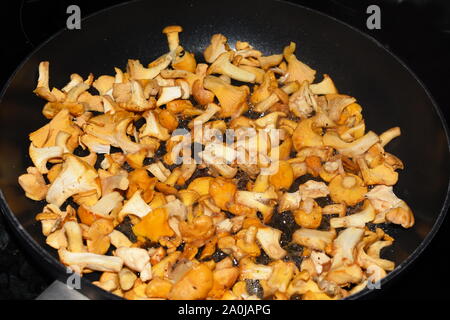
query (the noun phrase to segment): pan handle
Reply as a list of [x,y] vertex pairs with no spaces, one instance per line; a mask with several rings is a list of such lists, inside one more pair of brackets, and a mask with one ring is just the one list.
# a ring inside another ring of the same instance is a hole
[[90,300],[76,289],[72,289],[60,281],[56,279],[52,284],[39,295],[35,300]]

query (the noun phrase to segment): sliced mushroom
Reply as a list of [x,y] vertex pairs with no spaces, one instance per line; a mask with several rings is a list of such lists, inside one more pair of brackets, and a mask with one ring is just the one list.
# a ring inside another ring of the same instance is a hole
[[219,101],[222,110],[219,116],[224,118],[229,117],[237,117],[245,111],[246,100],[249,93],[249,89],[245,86],[239,87],[234,86],[225,82],[219,78],[212,76],[207,76],[204,80],[204,87],[209,90],[213,92]]
[[320,83],[312,84],[310,86],[311,91],[315,94],[319,95],[336,94],[338,93],[338,90],[337,90],[333,81],[327,74],[324,74],[323,79]]
[[363,228],[367,223],[372,221],[376,217],[375,211],[370,202],[366,201],[365,206],[363,210],[357,213],[341,217],[335,218],[330,218],[330,227],[334,228],[353,227]]
[[364,153],[372,146],[379,141],[379,137],[371,131],[362,137],[350,143],[345,142],[340,139],[337,135],[330,132],[327,132],[323,137],[323,144],[334,148],[338,150],[341,154],[346,156],[355,157]]
[[39,201],[45,199],[46,197],[49,186],[47,185],[43,176],[36,167],[27,167],[27,173],[19,176],[18,181],[23,190],[24,190],[27,197],[33,200]]
[[292,241],[306,247],[316,250],[325,251],[327,247],[331,245],[336,236],[336,232],[334,230],[328,231],[323,231],[311,229],[301,228],[294,232],[292,237]]
[[259,228],[256,237],[258,241],[266,253],[269,257],[276,260],[281,259],[288,253],[283,249],[281,247],[279,241],[282,233],[280,230],[272,228]]
[[207,63],[213,63],[220,55],[228,51],[227,46],[227,38],[221,34],[216,34],[212,36],[210,45],[206,48],[204,52],[204,57]]
[[63,154],[63,148],[59,146],[36,148],[31,142],[29,149],[29,154],[35,166],[39,171],[42,174],[48,173],[47,164],[48,160],[54,158],[61,158]]
[[304,199],[309,198],[313,199],[318,198],[325,197],[330,193],[326,184],[322,182],[318,182],[313,180],[310,180],[299,186],[299,188],[300,196]]
[[269,189],[265,193],[260,193],[245,191],[237,191],[235,196],[236,202],[249,207],[257,210],[262,213],[265,221],[269,221],[269,220],[272,215],[274,207],[270,204],[271,200],[275,200],[279,198],[273,190]]
[[163,127],[157,119],[154,112],[152,111],[148,111],[143,114],[143,116],[146,121],[145,127],[144,128],[140,135],[141,139],[142,137],[151,136],[157,138],[164,141],[169,139],[170,137],[169,133],[167,129],[168,128]]
[[70,252],[64,249],[58,250],[60,261],[70,267],[74,266],[79,268],[82,270],[86,268],[87,269],[98,271],[114,272],[118,272],[122,269],[123,261],[120,257],[101,255],[90,253],[80,253]]
[[64,161],[61,172],[55,180],[49,187],[46,198],[47,202],[60,206],[71,196],[78,193],[94,190],[99,194],[101,193],[100,187],[97,181],[98,174],[94,168],[74,155],[70,154],[65,154],[63,157]]
[[233,55],[233,51],[228,51],[218,56],[208,69],[207,74],[213,74],[217,73],[221,74],[226,75],[235,80],[252,83],[256,78],[254,74],[250,72],[233,65],[230,61]]
[[119,220],[122,220],[125,216],[130,214],[136,216],[140,218],[143,218],[152,211],[151,207],[143,200],[141,195],[143,191],[139,190],[138,189],[133,195],[124,205],[121,209],[118,215]]
[[283,54],[288,64],[287,72],[288,76],[287,81],[297,81],[301,83],[306,80],[311,83],[313,82],[315,77],[316,71],[310,68],[310,67],[298,60],[294,54],[294,52],[296,49],[296,44],[292,41],[289,46],[285,47]]
[[164,69],[169,66],[172,61],[172,56],[169,54],[165,54],[150,64],[152,67],[146,68],[137,60],[128,60],[127,68],[131,78],[136,80],[145,79],[153,79]]
[[364,234],[364,229],[360,228],[350,227],[339,233],[338,237],[334,240],[333,244],[333,248],[334,254],[332,261],[331,270],[339,267],[343,265],[350,265],[354,263],[356,257],[355,254],[355,248],[362,238]]
[[120,247],[115,250],[115,256],[119,257],[123,262],[126,266],[132,270],[139,272],[143,271],[147,264],[150,260],[149,254],[148,254],[147,250],[140,248],[136,248]]

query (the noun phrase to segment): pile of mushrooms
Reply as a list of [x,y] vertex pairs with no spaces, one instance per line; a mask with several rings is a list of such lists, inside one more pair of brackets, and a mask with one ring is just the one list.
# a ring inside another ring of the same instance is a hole
[[[42,113],[50,122],[30,134],[29,154],[33,165],[17,179],[27,197],[36,201],[46,200],[46,204],[36,218],[41,224],[46,243],[58,251],[61,262],[80,274],[98,272],[97,286],[128,299],[342,299],[381,279],[396,267],[394,263],[381,257],[382,249],[392,245],[394,240],[378,226],[389,223],[410,229],[414,224],[414,216],[407,204],[395,195],[393,188],[398,179],[397,169],[403,169],[402,161],[385,150],[386,145],[401,134],[397,126],[379,135],[366,129],[361,107],[354,98],[340,93],[329,75],[317,82],[315,71],[296,57],[296,43],[289,43],[280,54],[265,55],[247,42],[237,41],[233,49],[224,35],[215,34],[203,53],[204,63],[180,45],[181,26],[167,26],[163,31],[168,41],[169,51],[148,64],[129,59],[125,70],[114,68],[115,74],[96,77],[73,74],[63,89],[49,88],[49,62],[40,62],[38,83],[34,93],[47,101]],[[249,137],[239,133],[230,141],[218,139],[216,135],[200,135],[208,129],[223,135],[229,129],[241,132],[252,130],[259,134]],[[291,217],[295,222],[290,236],[274,222],[281,216]],[[200,152],[178,161],[184,151],[195,145],[201,146]],[[188,141],[176,129],[189,129],[192,134]],[[253,152],[257,156],[251,161],[241,161]],[[277,140],[272,134],[274,129],[279,133]]]

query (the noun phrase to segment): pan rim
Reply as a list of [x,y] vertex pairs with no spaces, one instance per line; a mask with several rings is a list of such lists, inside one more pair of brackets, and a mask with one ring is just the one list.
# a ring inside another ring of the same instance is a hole
[[[398,62],[413,78],[425,92],[433,107],[442,125],[447,142],[448,153],[450,153],[450,138],[448,125],[444,118],[442,111],[427,87],[415,73],[410,69],[406,63],[375,38],[359,29],[347,23],[325,13],[302,5],[281,0],[264,0],[264,2],[270,2],[302,9],[329,19],[346,27],[369,40],[386,52]],[[2,191],[0,188],[0,208],[7,221],[13,226],[13,232],[17,234],[22,242],[26,242],[35,253],[44,257],[45,263],[58,270],[61,274],[65,274],[64,266],[57,260],[46,250],[36,242],[24,228],[10,208],[5,199]],[[381,287],[389,282],[412,264],[423,252],[429,245],[440,228],[447,214],[450,203],[450,176],[447,185],[446,195],[439,214],[430,231],[420,244],[410,255],[381,281]],[[0,104],[1,104],[5,93],[16,75],[34,54],[58,36],[68,30],[67,28],[62,28],[36,47],[24,58],[5,83],[0,93]],[[83,22],[105,12],[122,6],[126,6],[132,3],[140,2],[143,0],[131,0],[105,8],[82,18]],[[99,290],[106,298],[113,299],[117,299],[117,296],[94,285],[89,281],[82,277],[82,284],[87,285],[90,289]],[[372,290],[366,288],[344,299],[353,300],[360,299],[369,295]]]

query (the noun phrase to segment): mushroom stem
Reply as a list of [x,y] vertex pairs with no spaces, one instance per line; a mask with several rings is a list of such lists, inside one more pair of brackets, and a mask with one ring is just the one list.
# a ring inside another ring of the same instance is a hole
[[230,51],[224,53],[219,56],[209,68],[207,72],[208,75],[216,73],[226,75],[235,80],[252,83],[255,82],[256,78],[255,74],[240,68],[232,64],[230,61],[234,52]]
[[179,44],[179,33],[183,31],[182,27],[180,26],[168,26],[163,29],[163,34],[166,34],[170,51],[172,52],[176,50],[178,48]]
[[92,270],[98,271],[111,272],[119,272],[122,268],[123,264],[123,260],[118,257],[102,255],[91,253],[78,253],[70,252],[65,249],[61,249],[58,251],[60,259],[65,265],[70,266],[78,266],[81,270],[85,268]]

